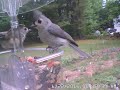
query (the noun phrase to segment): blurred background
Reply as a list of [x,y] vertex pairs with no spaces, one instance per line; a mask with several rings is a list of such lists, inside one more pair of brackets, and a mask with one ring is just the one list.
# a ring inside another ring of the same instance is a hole
[[[40,9],[40,11],[41,11],[55,23],[59,25],[75,39],[92,39],[101,38],[101,36],[108,39],[111,38],[116,37],[114,38],[119,38],[120,35],[119,34],[120,31],[119,26],[120,16],[119,18],[120,10],[120,1],[118,0],[97,0],[97,3],[96,0],[54,0],[56,1]],[[18,15],[19,23],[24,24],[27,26],[30,26],[32,22],[32,19],[31,12],[26,13],[20,14]],[[10,28],[9,17],[0,17],[0,32],[5,31],[6,31]],[[37,31],[33,30],[28,35],[26,39],[27,42],[36,41],[34,42],[39,42],[37,35]],[[27,8],[27,7],[28,6],[24,7]]]
[[[73,85],[81,85],[82,89],[78,88],[70,88],[72,87],[64,88],[64,87],[60,90],[120,90],[120,0],[55,0],[55,1],[39,9],[41,11],[49,18],[53,21],[52,22],[57,24],[63,29],[71,35],[76,41],[81,49],[86,52],[92,55],[92,58],[84,60],[80,60],[79,56],[69,48],[68,47],[61,49],[64,50],[65,52],[62,58],[63,67],[64,71],[63,74],[68,74],[65,76],[69,76],[64,79],[67,83],[66,86]],[[37,30],[33,29],[27,34],[27,38],[25,39],[24,46],[27,47],[47,47],[47,45],[43,44],[38,36],[38,34]],[[18,15],[18,19],[20,24],[24,24],[28,27],[32,25],[33,21],[32,14],[32,12],[28,12],[26,13],[21,13]],[[10,29],[10,26],[9,17],[6,16],[2,17],[4,16],[0,17],[0,32],[6,31]],[[32,55],[38,55],[38,52],[31,52]],[[96,87],[95,86],[95,85],[100,85]],[[35,0],[36,2],[40,0]],[[30,8],[26,6],[25,8]]]

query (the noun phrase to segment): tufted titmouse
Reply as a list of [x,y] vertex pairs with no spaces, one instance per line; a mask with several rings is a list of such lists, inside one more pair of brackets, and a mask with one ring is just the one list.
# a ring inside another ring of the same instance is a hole
[[[13,47],[13,43],[15,42],[16,44],[16,48],[19,48],[20,46],[20,40],[21,38],[21,43],[23,43],[26,37],[26,35],[30,30],[26,27],[23,25],[19,25],[14,31],[14,37],[16,38],[13,38],[12,32],[11,28],[9,31],[1,32],[0,31],[1,43],[0,44],[3,49],[12,49]],[[20,34],[19,32],[20,30]],[[14,40],[15,40],[15,41],[14,41]]]
[[59,48],[61,46],[70,46],[73,50],[77,51],[80,55],[81,56],[86,58],[91,57],[91,56],[87,54],[78,48],[78,45],[68,33],[63,30],[56,24],[52,23],[52,21],[40,12],[41,11],[36,10],[34,11],[33,12],[33,18],[35,22],[34,23],[36,27],[36,28],[38,31],[39,36],[42,42],[46,43],[49,45],[47,46],[53,49]]

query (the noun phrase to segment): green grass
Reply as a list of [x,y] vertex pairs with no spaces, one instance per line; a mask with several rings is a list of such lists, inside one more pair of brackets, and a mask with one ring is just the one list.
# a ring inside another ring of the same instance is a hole
[[120,72],[116,71],[110,71],[113,70],[117,70],[115,69],[119,70],[120,67],[116,68],[109,69],[108,71],[106,71],[101,73],[97,73],[96,75],[93,76],[95,77],[91,78],[95,81],[93,82],[99,83],[103,83],[105,84],[114,83],[112,84],[116,83],[117,78],[114,76],[117,75],[119,72],[120,74]]
[[[120,66],[115,66],[117,67],[114,67],[110,69],[100,73],[95,74],[93,77],[80,76],[80,78],[78,78],[75,80],[71,82],[63,84],[65,85],[63,86],[69,86],[67,87],[61,88],[60,90],[109,90],[108,87],[109,87],[108,84],[111,84],[109,85],[114,86],[116,82],[117,78],[120,78]],[[91,87],[91,89],[90,89],[89,84],[93,85]],[[118,80],[119,85],[120,84],[120,80]],[[70,86],[75,86],[75,88],[73,87]]]
[[[78,44],[80,49],[89,53],[91,52],[91,49],[93,51],[102,49],[107,48],[116,47],[120,47],[120,40],[79,40],[75,42],[79,43]],[[28,45],[24,47],[46,47],[48,46],[40,43],[31,43]],[[66,47],[61,49],[63,50],[67,53],[66,54],[70,55],[68,54],[72,54],[72,51],[74,53],[70,48]]]
[[84,50],[90,52],[90,49],[94,50],[92,51],[101,49],[105,48],[118,47],[120,47],[120,40],[80,40],[82,41],[78,41],[79,47]]
[[[117,78],[117,76],[120,76],[120,66],[116,66],[118,67],[113,67],[113,68],[99,73],[95,74],[92,78],[84,76],[82,76],[79,78],[76,79],[78,80],[73,80],[75,81],[71,84],[74,85],[78,85],[80,86],[81,84],[81,87],[88,84],[89,83],[94,84],[92,85],[98,84],[96,85],[101,85],[100,87],[97,87],[100,89],[93,88],[90,90],[107,90],[109,89],[103,85],[114,84],[116,82]],[[76,42],[79,44],[80,49],[90,54],[92,54],[98,50],[109,48],[118,47],[120,47],[120,40],[81,40]],[[86,66],[91,60],[87,59],[89,60],[84,61],[80,61],[80,63],[76,65],[77,64],[69,63],[73,60],[69,59],[72,58],[71,53],[74,51],[70,52],[71,50],[68,48],[63,49],[65,50],[65,54],[64,57],[67,57],[62,59],[64,60],[62,61],[64,61],[67,68],[70,69],[74,70],[76,67],[80,67],[78,68]],[[89,90],[91,89],[89,88],[83,88],[85,89],[77,88],[63,88],[60,90]],[[106,60],[111,59],[107,56],[109,55],[106,55],[102,56],[102,58],[97,60],[97,63],[101,63],[98,61],[102,60]],[[118,60],[120,60],[120,54],[119,52],[117,56]],[[77,55],[75,55],[74,53],[72,54],[74,58],[76,57],[77,59]],[[68,59],[65,59],[67,58],[68,56]],[[69,84],[68,82],[67,84]],[[104,86],[102,87],[102,85]]]
[[117,60],[119,60],[120,62],[120,52],[118,52],[117,56]]
[[[76,42],[78,43],[80,49],[86,52],[87,52],[87,53],[92,55],[93,54],[98,50],[104,49],[107,48],[120,47],[120,40],[81,40]],[[65,65],[69,65],[69,61],[70,62],[74,59],[72,58],[77,59],[79,58],[79,55],[70,48],[66,48],[68,47],[62,49],[65,51],[63,58],[62,59],[62,60]],[[104,57],[103,55],[103,60],[105,60],[109,59],[109,58],[106,54]],[[119,59],[119,56],[118,57]]]
[[[78,78],[72,82],[66,84],[72,84],[77,85],[77,84],[82,86],[87,84],[89,83],[93,84],[93,85],[97,83],[98,84],[115,83],[116,80],[119,76],[120,78],[120,65],[117,66],[112,68],[108,70],[107,70],[97,73],[92,77],[80,76],[82,77]],[[78,44],[80,49],[90,54],[95,54],[93,53],[97,51],[98,50],[105,49],[107,48],[120,47],[120,40],[80,40],[75,42],[79,43]],[[83,69],[83,67],[87,65],[90,61],[91,63],[91,59],[83,60],[79,60],[79,55],[70,48],[69,47],[65,47],[60,49],[64,50],[64,56],[63,54],[62,59],[63,67],[67,69],[73,70],[77,68]],[[24,53],[28,56],[44,56],[49,54],[45,52],[39,51],[32,51],[28,52],[28,51]],[[26,46],[24,47],[37,47],[41,48],[46,47],[48,46],[43,44],[38,43],[34,43]],[[63,88],[60,90],[90,90],[90,89],[90,88],[83,89],[77,88],[70,88],[66,87],[68,88]],[[106,60],[110,58],[106,55],[104,56],[102,56],[102,61],[103,60]],[[120,61],[120,53],[118,53],[116,58],[117,58],[118,61]],[[102,88],[98,88],[100,89],[91,89],[91,90],[109,90],[105,88],[104,89]],[[98,62],[96,63],[101,64],[103,63],[99,62],[101,59],[98,58],[95,58],[98,60],[94,62]],[[0,55],[0,57],[7,57],[7,55]]]

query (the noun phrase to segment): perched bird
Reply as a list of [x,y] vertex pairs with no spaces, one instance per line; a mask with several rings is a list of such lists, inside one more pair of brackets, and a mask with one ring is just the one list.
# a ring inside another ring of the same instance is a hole
[[36,10],[34,11],[33,12],[34,25],[35,24],[34,26],[36,26],[36,28],[38,31],[39,36],[42,42],[43,42],[48,44],[48,48],[52,48],[53,50],[57,49],[61,46],[69,46],[74,50],[79,53],[79,55],[86,58],[91,57],[91,56],[87,54],[78,48],[78,45],[69,34],[60,28],[61,27],[56,24],[52,23],[52,21],[40,12],[41,11]]
[[[20,39],[21,41],[22,45],[26,37],[26,35],[30,30],[26,27],[23,25],[19,25],[14,31],[14,37],[16,38],[13,38],[12,32],[11,28],[9,31],[1,32],[0,31],[1,44],[0,42],[1,48],[6,50],[7,49],[12,49],[13,47],[14,41],[16,45],[16,48],[19,48],[20,46]],[[20,34],[19,32],[20,30]]]

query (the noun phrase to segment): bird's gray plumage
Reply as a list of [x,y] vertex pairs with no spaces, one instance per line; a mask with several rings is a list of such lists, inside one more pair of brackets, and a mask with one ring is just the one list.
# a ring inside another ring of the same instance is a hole
[[85,57],[89,57],[91,56],[82,51],[78,48],[78,45],[73,39],[70,35],[63,30],[57,25],[53,23],[51,23],[53,22],[39,11],[37,10],[35,11],[33,11],[33,17],[35,21],[36,28],[38,29],[38,33],[41,40],[43,42],[48,44],[48,46],[54,49],[55,48],[57,48],[61,46],[69,46],[79,53],[81,55]]
[[[23,25],[19,25],[14,31],[15,35],[14,33],[15,37],[14,35],[15,39],[13,37],[11,28],[9,31],[4,32],[0,32],[1,39],[1,43],[0,44],[3,49],[12,49],[13,47],[14,39],[16,43],[16,45],[17,49],[20,45],[20,42],[19,37],[21,39],[22,43],[23,43],[26,37],[26,35],[29,31],[30,30]],[[19,32],[20,30],[20,34]]]
[[70,35],[61,29],[58,25],[55,24],[51,24],[53,25],[49,26],[48,31],[50,34],[55,36],[58,37],[65,39],[69,40],[68,41],[76,46],[79,46],[77,44]]

